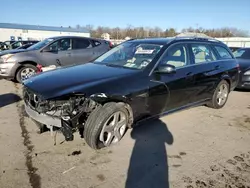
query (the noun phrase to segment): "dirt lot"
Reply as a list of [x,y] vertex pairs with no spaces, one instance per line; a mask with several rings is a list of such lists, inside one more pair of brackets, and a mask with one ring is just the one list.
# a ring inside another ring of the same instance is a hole
[[107,149],[93,152],[76,133],[74,142],[64,142],[61,133],[57,133],[56,140],[56,145],[54,145],[54,137],[48,132],[38,135],[36,125],[24,114],[22,102],[18,96],[21,94],[21,86],[5,80],[0,80],[0,123],[1,127],[0,134],[0,188],[26,188],[30,187],[37,188],[69,188],[73,187],[90,188],[135,188],[139,187],[144,188],[150,187],[159,188],[174,187],[178,188],[187,187],[235,187],[246,188],[250,186],[250,92],[235,91],[230,94],[229,101],[222,110],[215,110],[204,107],[198,107],[166,116],[157,121],[150,121],[133,130],[129,130],[120,143]]

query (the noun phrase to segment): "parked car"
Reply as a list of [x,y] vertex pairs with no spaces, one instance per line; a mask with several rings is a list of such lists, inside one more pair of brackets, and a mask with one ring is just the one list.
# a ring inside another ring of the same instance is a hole
[[35,44],[39,42],[38,40],[29,40],[25,41],[17,41],[9,45],[9,49],[17,49],[17,48],[27,44]]
[[63,66],[67,66],[76,64],[80,64],[88,62],[96,58],[109,50],[110,50],[109,43],[103,40],[93,38],[89,38],[70,36],[63,36],[59,37],[54,37],[46,39],[33,45],[25,50],[21,50],[13,51],[9,53],[0,56],[0,76],[7,78],[15,79],[21,83],[25,79],[36,73],[37,69],[37,65],[46,66],[52,65]]
[[13,40],[8,40],[10,41],[6,40],[8,41],[4,41],[5,44],[9,46],[10,45],[15,42],[17,41]]
[[15,49],[9,50],[5,50],[0,52],[0,56],[2,56],[8,54],[12,54],[22,52],[24,51],[31,46],[35,44],[31,43],[28,43],[30,44],[26,44]]
[[232,52],[236,51],[237,50],[241,48],[239,47],[229,47]]
[[[201,105],[205,104],[210,107],[217,109],[221,108],[226,104],[229,94],[237,85],[239,73],[237,62],[229,48],[224,44],[216,40],[197,38],[177,38],[151,39],[140,39],[127,41],[121,44],[100,56],[92,62],[81,65],[61,68],[45,72],[34,76],[24,81],[23,94],[27,114],[36,121],[50,128],[53,126],[60,128],[67,141],[73,140],[73,132],[79,130],[90,147],[97,149],[109,146],[120,141],[125,133],[127,128],[131,128],[135,124],[148,118],[156,117],[185,108],[196,105]],[[220,52],[226,53],[226,56]]]
[[21,46],[16,48],[17,49],[26,49],[35,44],[37,43],[28,43],[30,44],[25,44]]
[[40,41],[18,41],[16,42],[11,43],[13,44],[8,45],[5,43],[1,43],[0,41],[1,50],[0,55],[2,55],[7,54],[13,52],[17,52],[14,50],[19,49],[26,49],[34,44],[35,44]]
[[239,82],[237,86],[238,89],[250,89],[250,48],[240,48],[233,53],[237,60],[240,66],[240,70],[241,70]]
[[2,42],[0,42],[0,51],[2,51],[8,49],[8,45],[6,43]]

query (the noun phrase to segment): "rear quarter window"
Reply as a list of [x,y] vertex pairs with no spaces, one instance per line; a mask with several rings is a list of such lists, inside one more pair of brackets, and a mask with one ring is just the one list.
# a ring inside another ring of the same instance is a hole
[[227,49],[223,47],[219,46],[214,46],[221,59],[232,59],[233,58]]
[[93,46],[98,46],[102,43],[101,42],[94,40],[92,40],[92,43],[95,45]]

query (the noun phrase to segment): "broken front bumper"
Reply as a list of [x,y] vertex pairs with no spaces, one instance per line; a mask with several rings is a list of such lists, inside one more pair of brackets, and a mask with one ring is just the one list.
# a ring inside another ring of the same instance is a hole
[[54,117],[41,113],[39,113],[34,110],[27,105],[25,103],[25,109],[30,118],[31,118],[42,124],[43,124],[47,126],[47,128],[51,128],[53,126],[59,127],[64,136],[66,141],[72,141],[74,138],[72,128],[68,122],[58,118]]
[[51,125],[52,126],[53,126],[61,128],[61,119],[54,117],[41,113],[39,113],[32,109],[26,104],[25,105],[25,109],[28,115],[33,119],[40,123],[45,124],[49,129]]

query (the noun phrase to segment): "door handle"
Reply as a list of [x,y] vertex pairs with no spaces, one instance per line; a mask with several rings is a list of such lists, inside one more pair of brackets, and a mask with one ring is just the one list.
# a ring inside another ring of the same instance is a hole
[[190,79],[191,78],[194,76],[193,72],[190,72],[186,74],[186,79]]
[[213,68],[216,70],[217,70],[221,68],[220,65],[218,65]]
[[58,59],[56,59],[56,63],[60,66],[61,66],[60,60]]
[[67,52],[69,53],[66,53],[67,56],[71,56],[71,53]]
[[193,72],[190,72],[185,75],[188,77],[190,77],[194,75]]

